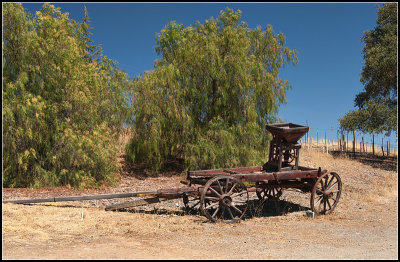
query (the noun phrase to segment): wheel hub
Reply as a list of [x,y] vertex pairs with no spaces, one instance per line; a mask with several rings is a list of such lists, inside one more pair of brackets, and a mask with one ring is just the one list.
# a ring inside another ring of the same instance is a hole
[[323,196],[325,199],[328,198],[334,194],[329,190],[330,191],[323,191]]
[[232,198],[228,195],[222,195],[221,197],[220,204],[223,206],[230,206],[232,202]]

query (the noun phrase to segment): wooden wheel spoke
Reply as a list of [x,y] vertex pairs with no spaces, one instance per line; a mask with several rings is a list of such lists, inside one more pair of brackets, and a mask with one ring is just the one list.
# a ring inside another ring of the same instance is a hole
[[231,204],[232,206],[245,205],[247,204],[247,201],[245,200],[233,200]]
[[225,214],[226,206],[223,206],[222,208],[221,217],[224,218]]
[[241,214],[243,213],[241,210],[234,205],[230,206],[235,209],[235,210]]
[[215,193],[215,195],[216,193],[218,197],[221,197],[221,193],[220,195],[216,190],[211,187],[208,188]]
[[245,204],[248,202],[245,200],[232,200],[232,203],[237,204]]
[[324,182],[324,188],[327,188],[328,178],[328,176],[325,176],[324,180],[323,178]]
[[313,204],[316,205],[323,199],[323,196],[320,196],[316,202]]
[[220,209],[220,207],[217,207],[217,208],[214,212],[212,216],[214,218]]
[[219,201],[219,197],[216,197],[206,196],[205,199],[213,201]]
[[330,186],[327,190],[327,191],[331,190],[334,186],[338,184],[337,180],[335,183]]
[[223,189],[218,180],[216,181],[220,190],[220,193],[223,194],[224,194]]
[[209,209],[217,205],[219,205],[219,202],[216,202],[206,207],[205,208],[205,209]]
[[326,200],[326,201],[329,207],[329,209],[332,209],[332,207],[329,201],[329,199]]
[[336,198],[335,198],[332,196],[330,196],[329,199],[331,199],[335,202],[332,204],[335,204],[337,202]]
[[200,203],[200,201],[197,201],[194,205],[189,208],[192,209]]
[[318,210],[320,213],[321,207],[324,202],[323,197],[322,199],[321,197],[322,201],[321,200],[318,206]]
[[232,219],[234,219],[234,217],[230,208],[228,206],[227,208],[228,212]]
[[226,180],[225,191],[224,193],[226,194],[228,191],[229,180],[231,179],[227,178]]
[[242,191],[231,195],[231,198],[236,198],[234,197],[240,196],[248,192],[246,191]]
[[236,187],[237,183],[238,182],[235,182],[227,194],[229,195],[232,194],[234,188]]
[[328,188],[330,186],[332,182],[335,177],[336,176],[332,176],[329,181],[327,185]]
[[324,185],[322,179],[320,180],[321,188],[322,190],[324,187]]

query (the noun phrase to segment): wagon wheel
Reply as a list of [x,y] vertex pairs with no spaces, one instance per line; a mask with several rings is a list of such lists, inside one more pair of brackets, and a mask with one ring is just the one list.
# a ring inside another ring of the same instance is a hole
[[292,163],[296,158],[296,151],[295,149],[291,149],[287,151],[285,151],[285,154],[289,155],[288,156],[287,164],[288,163]]
[[328,214],[332,212],[336,206],[339,200],[341,193],[342,187],[342,183],[340,178],[338,174],[334,172],[330,172],[325,174],[318,178],[313,188],[311,195],[311,207],[312,211],[316,214]]
[[270,188],[266,189],[260,189],[256,191],[257,197],[258,197],[260,201],[265,202],[263,201],[274,199],[278,199],[282,194],[282,190],[281,190],[277,188]]
[[262,205],[265,201],[269,200],[273,200],[275,207],[276,212],[279,213],[281,212],[280,207],[278,203],[279,198],[282,194],[282,190],[274,187],[272,188],[257,190],[256,193]]
[[200,198],[200,207],[202,212],[210,221],[215,222],[220,219],[227,223],[240,221],[247,209],[249,196],[245,185],[237,178],[229,176],[219,176],[211,179],[206,183]]
[[183,201],[185,209],[192,211],[194,211],[194,208],[198,206],[200,202],[200,197],[196,196],[197,197],[190,197],[186,195],[185,195],[181,198],[183,198]]

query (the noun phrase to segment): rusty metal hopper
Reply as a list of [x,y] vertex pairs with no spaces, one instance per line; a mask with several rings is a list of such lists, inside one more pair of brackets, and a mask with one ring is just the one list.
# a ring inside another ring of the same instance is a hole
[[302,136],[308,132],[309,128],[308,126],[303,126],[291,123],[280,123],[276,124],[266,124],[266,128],[271,134],[282,137],[283,138],[289,143],[296,143]]

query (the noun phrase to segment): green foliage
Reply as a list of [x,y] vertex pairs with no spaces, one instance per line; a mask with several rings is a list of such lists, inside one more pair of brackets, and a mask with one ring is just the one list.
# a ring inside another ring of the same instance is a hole
[[136,78],[134,82],[134,118],[135,132],[133,138],[127,148],[127,154],[133,162],[144,162],[152,166],[154,170],[160,169],[167,161],[175,159],[184,159],[188,168],[213,168],[225,166],[237,166],[262,163],[265,159],[268,137],[265,127],[266,121],[273,121],[279,106],[285,102],[286,91],[290,86],[287,81],[279,79],[278,72],[289,62],[295,64],[297,60],[296,51],[285,47],[285,38],[283,34],[275,34],[270,25],[263,30],[260,26],[252,30],[243,22],[239,23],[241,12],[227,9],[216,19],[211,18],[203,24],[199,22],[185,28],[173,21],[166,25],[156,37],[157,44],[156,50],[161,60],[155,60],[155,69]]
[[381,133],[385,131],[388,135],[393,130],[397,130],[397,114],[396,109],[390,109],[386,106],[372,101],[367,101],[365,107],[357,110],[352,110],[347,113],[343,118],[339,118],[340,125],[343,130],[348,131],[358,130],[365,133]]
[[363,51],[365,62],[363,68],[361,81],[364,85],[364,91],[356,95],[355,104],[359,110],[349,112],[339,121],[347,128],[352,125],[355,129],[371,133],[380,133],[385,131],[388,136],[393,131],[397,131],[397,69],[398,65],[397,50],[397,15],[398,3],[385,3],[381,6],[378,6],[378,14],[377,25],[374,30],[366,30],[362,39],[365,43]]
[[364,84],[365,90],[356,96],[355,102],[357,107],[363,107],[367,101],[372,100],[376,102],[385,104],[389,107],[397,106],[397,65],[398,61],[397,56],[397,15],[398,3],[385,3],[381,6],[378,6],[378,14],[377,25],[375,29],[365,31],[362,39],[365,43],[363,51],[365,62],[363,68],[361,82]]
[[3,11],[3,131],[3,186],[8,187],[33,187],[67,185],[78,187],[96,186],[101,182],[111,182],[116,168],[113,159],[115,152],[115,142],[125,120],[129,114],[128,99],[124,94],[129,82],[125,73],[117,69],[115,63],[97,52],[88,39],[87,17],[83,23],[77,23],[52,5],[46,3],[33,17],[24,11],[21,4],[5,3]]

